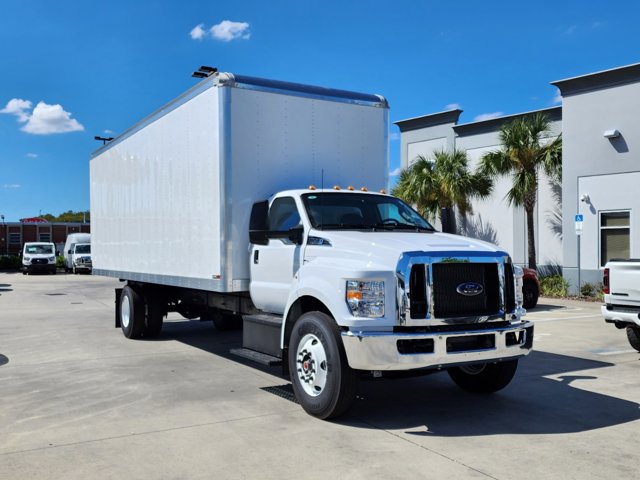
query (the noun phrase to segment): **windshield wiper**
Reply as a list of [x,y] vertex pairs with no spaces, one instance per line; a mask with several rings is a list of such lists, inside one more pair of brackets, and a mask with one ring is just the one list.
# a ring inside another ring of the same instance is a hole
[[433,229],[416,225],[409,224],[403,223],[379,223],[374,226],[374,228],[379,228],[387,230],[407,230],[414,231],[431,232],[435,231]]

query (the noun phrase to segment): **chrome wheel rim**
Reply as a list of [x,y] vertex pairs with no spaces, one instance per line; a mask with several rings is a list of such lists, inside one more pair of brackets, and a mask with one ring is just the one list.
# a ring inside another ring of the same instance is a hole
[[121,306],[121,322],[122,326],[126,329],[129,327],[130,319],[130,304],[129,297],[125,295],[122,297]]
[[298,345],[296,365],[298,379],[302,388],[307,395],[314,397],[319,395],[324,391],[327,380],[327,359],[325,350],[323,345],[319,338],[312,334],[306,334],[300,341]]

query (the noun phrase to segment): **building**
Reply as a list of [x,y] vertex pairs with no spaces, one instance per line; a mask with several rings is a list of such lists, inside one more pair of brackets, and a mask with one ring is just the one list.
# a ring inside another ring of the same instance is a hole
[[[543,274],[560,269],[575,294],[578,284],[601,282],[603,266],[609,258],[640,257],[640,223],[635,220],[636,212],[640,211],[640,198],[634,194],[634,186],[640,184],[640,123],[636,120],[640,109],[640,64],[631,65],[552,82],[562,92],[562,106],[539,110],[551,118],[553,135],[563,133],[563,185],[554,185],[544,178],[540,181],[536,219],[536,240],[539,266]],[[458,124],[461,110],[452,110],[396,122],[401,132],[401,165],[405,169],[417,155],[429,156],[434,150],[444,148],[466,150],[472,169],[484,153],[499,148],[498,132],[503,123],[537,112],[530,112],[477,122]],[[501,179],[490,199],[474,203],[474,214],[459,222],[459,233],[490,241],[511,252],[515,262],[524,265],[527,257],[527,242],[524,210],[509,207],[504,199],[510,179]],[[576,234],[576,221],[579,217],[583,219],[580,240]]]
[[67,235],[71,233],[90,233],[90,223],[61,223],[56,222],[52,223],[43,219],[34,218],[30,219],[24,219],[20,222],[9,222],[0,224],[0,255],[19,255],[25,242],[53,242],[56,246],[56,250],[62,254]]
[[[401,132],[401,164],[404,169],[420,154],[428,158],[434,150],[445,149],[449,150],[458,149],[466,151],[471,169],[475,169],[484,154],[500,147],[499,130],[507,122],[539,112],[547,114],[551,122],[552,132],[550,138],[560,135],[562,118],[562,107],[555,107],[541,110],[470,123],[457,123],[462,110],[452,110],[396,122]],[[528,258],[526,221],[524,209],[510,207],[504,197],[510,187],[510,179],[505,177],[495,181],[492,197],[473,203],[474,214],[456,220],[458,233],[480,239],[497,245],[511,254],[515,263],[525,265]],[[551,184],[544,176],[540,181],[535,217],[536,249],[539,267],[543,271],[558,271],[562,264],[562,223],[557,198],[560,194],[560,186]]]

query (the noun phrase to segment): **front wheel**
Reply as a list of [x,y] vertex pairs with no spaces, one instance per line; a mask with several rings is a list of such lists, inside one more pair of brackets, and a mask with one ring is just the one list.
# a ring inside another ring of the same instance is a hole
[[539,294],[539,290],[537,285],[532,281],[525,281],[522,286],[523,300],[523,307],[526,309],[533,309],[537,305]]
[[453,381],[462,389],[474,393],[492,393],[502,389],[510,383],[514,376],[517,369],[518,359],[492,364],[478,364],[449,368],[448,372]]
[[305,411],[311,415],[321,419],[335,418],[347,411],[353,402],[357,391],[358,373],[349,367],[342,343],[339,328],[332,318],[322,312],[310,312],[301,316],[294,326],[289,343],[289,365],[293,389],[297,399]]
[[640,327],[627,326],[626,329],[627,337],[630,344],[634,349],[640,352]]

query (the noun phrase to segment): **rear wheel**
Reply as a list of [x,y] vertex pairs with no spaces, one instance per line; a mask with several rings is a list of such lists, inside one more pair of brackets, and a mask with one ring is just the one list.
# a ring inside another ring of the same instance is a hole
[[131,287],[127,285],[123,288],[120,299],[120,315],[121,327],[125,337],[132,339],[136,339],[141,337],[145,327],[145,315],[144,298]]
[[348,366],[346,355],[341,341],[339,328],[332,318],[322,312],[310,312],[301,316],[294,326],[289,343],[289,367],[294,392],[303,409],[308,413],[320,419],[334,418],[344,413],[354,401],[358,382],[358,374]]
[[626,329],[627,337],[630,344],[634,349],[640,352],[640,327],[627,326]]
[[517,369],[518,359],[492,364],[478,364],[449,368],[448,372],[453,381],[462,389],[474,393],[492,393],[502,389],[510,383],[514,376]]

